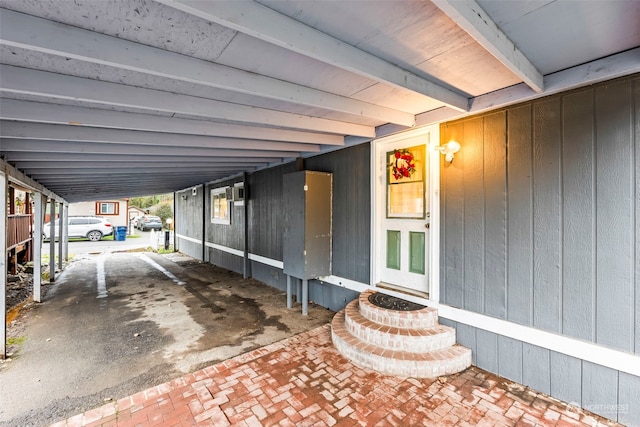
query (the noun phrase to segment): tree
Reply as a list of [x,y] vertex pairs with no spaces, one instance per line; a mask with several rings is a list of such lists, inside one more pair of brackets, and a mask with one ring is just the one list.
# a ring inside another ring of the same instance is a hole
[[156,207],[152,213],[157,216],[161,218],[164,224],[166,224],[166,220],[173,217],[173,203],[169,201],[168,202],[164,202],[160,204]]

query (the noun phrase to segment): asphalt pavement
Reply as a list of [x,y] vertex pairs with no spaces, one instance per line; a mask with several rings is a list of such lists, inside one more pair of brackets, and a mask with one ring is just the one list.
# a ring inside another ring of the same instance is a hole
[[[153,246],[155,240],[157,245],[161,247],[164,245],[164,232],[157,232],[134,230],[134,235],[127,235],[125,241],[101,240],[97,242],[92,242],[88,240],[78,240],[70,241],[68,248],[70,256],[80,256],[89,254],[94,255],[102,253],[108,253],[141,249],[146,249]],[[43,243],[42,250],[42,255],[48,255],[50,250],[48,241]],[[58,242],[55,242],[56,248],[56,255],[58,252]],[[173,243],[173,234],[171,234],[171,243]]]

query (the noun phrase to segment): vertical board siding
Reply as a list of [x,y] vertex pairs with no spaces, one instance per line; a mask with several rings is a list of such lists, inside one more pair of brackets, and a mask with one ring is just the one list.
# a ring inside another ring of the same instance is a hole
[[[523,342],[519,340],[491,333],[471,326],[441,318],[439,323],[456,328],[458,343],[472,349],[474,365],[490,370],[507,379],[524,385],[558,399],[628,426],[640,426],[640,377],[593,364],[582,360]],[[494,370],[497,357],[498,368]]]
[[[202,212],[203,208],[202,187],[197,187],[197,195],[192,195],[191,188],[183,192],[178,192],[174,193],[175,204],[176,208],[174,228],[175,233],[202,241],[203,235],[203,225]],[[176,237],[176,246],[179,251],[188,255],[196,259],[202,260],[203,255],[202,244],[198,244],[190,241],[182,240]]]
[[584,408],[613,420],[617,420],[618,416],[618,378],[619,372],[615,370],[585,361],[582,361],[582,382],[583,386],[582,393],[582,405]]
[[640,377],[634,376],[623,372],[619,372],[618,401],[618,407],[619,411],[618,422],[629,426],[640,425]]
[[365,283],[369,283],[370,270],[370,253],[371,181],[370,143],[355,146],[305,159],[305,169],[323,172],[329,172],[333,174],[333,201],[332,224],[333,230],[332,255],[332,274],[338,276]]
[[[640,78],[633,80],[633,102],[635,113],[634,121],[635,125],[634,133],[635,139],[635,152],[634,156],[635,160],[635,254],[635,311],[635,353],[640,355],[640,267],[640,237]],[[640,407],[637,411],[640,412]],[[640,419],[640,414],[637,418]]]
[[636,75],[543,98],[502,110],[441,124],[441,144],[455,138],[462,146],[452,164],[441,163],[441,294],[443,303],[540,329],[586,340],[624,351],[640,353],[640,141],[640,77]]
[[531,119],[532,109],[530,104],[524,106],[511,109],[508,113],[507,139],[508,143],[507,164],[507,201],[508,223],[507,251],[508,255],[507,272],[507,320],[526,325],[531,325],[533,320],[533,216],[533,173],[532,168]]
[[[211,222],[211,190],[226,187],[233,187],[235,183],[242,181],[235,179],[205,186],[206,192],[206,219],[207,217],[206,229],[207,241],[237,250],[244,250],[244,206],[235,206],[233,202],[229,202],[229,210],[230,224],[219,224]],[[217,264],[225,267],[230,268],[222,264]]]
[[561,224],[560,203],[561,199],[560,174],[560,147],[561,130],[560,97],[551,97],[533,104],[533,172],[534,186],[533,190],[534,252],[534,307],[533,326],[553,332],[560,332],[560,306],[561,302],[560,285],[560,277],[561,261],[560,257],[561,237]]
[[630,80],[600,85],[596,90],[596,147],[597,163],[596,196],[597,200],[596,217],[597,259],[596,276],[597,281],[596,302],[596,342],[627,351],[633,351],[633,346],[629,339],[632,335],[633,319],[633,294],[631,288],[634,272],[632,220],[633,216],[633,188],[631,179],[633,167],[632,144],[631,101]]
[[493,372],[499,372],[498,342],[498,336],[494,333],[478,329],[476,331],[476,365],[481,368]]
[[[444,303],[461,309],[464,305],[464,223],[465,211],[464,198],[463,173],[466,154],[466,148],[461,148],[460,152],[456,154],[454,161],[449,163],[441,159],[441,211],[447,213],[441,216],[441,267],[440,294]],[[451,140],[464,141],[464,130],[461,122],[441,127],[441,140],[447,142]]]
[[563,401],[578,405],[582,405],[582,361],[567,355],[551,351],[550,356],[550,394],[555,397]]
[[506,112],[503,111],[486,116],[484,120],[484,141],[493,141],[485,145],[484,153],[485,231],[484,306],[485,313],[502,319],[506,319],[506,295],[507,291],[506,282],[506,216],[507,212],[506,203]]
[[464,122],[464,149],[467,159],[472,159],[476,161],[466,162],[463,171],[463,181],[465,213],[464,218],[464,308],[478,312],[484,312],[484,274],[485,222],[483,176],[484,169],[483,164],[484,147],[483,140],[483,122],[482,117]]
[[522,362],[523,368],[523,383],[533,388],[546,394],[551,394],[551,380],[550,350],[526,343],[523,343],[523,358]]
[[521,341],[498,335],[498,374],[506,378],[508,378],[519,383],[522,383],[522,357],[523,349]]
[[249,175],[248,201],[249,215],[249,252],[276,260],[282,261],[282,240],[284,211],[285,207],[282,203],[283,198],[282,193],[283,181],[282,176],[287,173],[296,172],[298,169],[296,163],[292,162],[284,165],[260,171]]
[[562,333],[571,336],[591,341],[595,341],[595,235],[594,231],[595,213],[595,189],[594,183],[595,171],[593,94],[593,90],[585,90],[567,95],[563,100],[563,145],[562,149],[563,191],[562,209],[564,241],[562,258],[563,270],[563,306]]

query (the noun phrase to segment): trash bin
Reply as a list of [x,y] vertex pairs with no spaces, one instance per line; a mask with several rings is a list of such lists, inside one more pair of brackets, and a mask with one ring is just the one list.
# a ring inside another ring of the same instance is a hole
[[125,226],[118,226],[114,227],[114,240],[117,241],[125,241],[126,239],[127,227]]

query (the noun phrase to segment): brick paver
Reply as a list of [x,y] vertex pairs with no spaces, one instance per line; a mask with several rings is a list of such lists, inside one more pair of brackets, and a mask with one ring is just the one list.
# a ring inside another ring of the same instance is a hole
[[561,402],[474,367],[454,375],[437,379],[420,379],[386,376],[356,367],[338,353],[331,343],[329,326],[327,325],[253,351],[62,421],[53,426],[243,426],[512,426],[592,426],[617,424],[568,406]]

